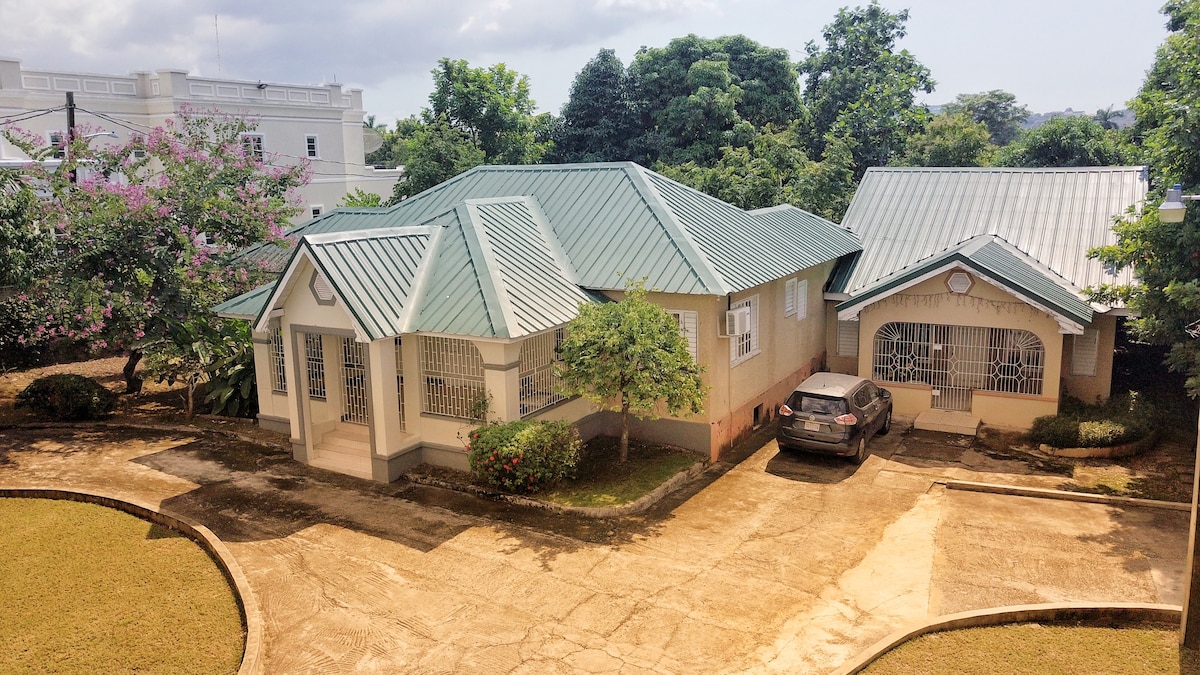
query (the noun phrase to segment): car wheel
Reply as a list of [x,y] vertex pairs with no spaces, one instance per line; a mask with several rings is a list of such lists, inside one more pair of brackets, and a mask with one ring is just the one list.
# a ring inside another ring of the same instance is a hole
[[867,443],[867,434],[863,433],[859,439],[856,452],[852,457],[853,462],[856,464],[862,464],[868,456]]
[[881,435],[886,435],[890,430],[892,422],[892,410],[890,407],[885,414],[885,418],[883,424],[878,432]]

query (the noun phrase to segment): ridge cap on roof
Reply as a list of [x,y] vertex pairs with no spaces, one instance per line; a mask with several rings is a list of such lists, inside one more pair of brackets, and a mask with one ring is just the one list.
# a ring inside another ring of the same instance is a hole
[[313,245],[322,245],[347,241],[376,239],[403,236],[417,236],[431,234],[431,226],[422,223],[418,224],[390,227],[386,228],[369,228],[356,230],[338,231],[301,235],[300,241]]
[[1145,165],[1106,165],[1100,166],[1065,167],[917,167],[868,167],[866,174],[877,173],[1085,173],[1103,171],[1115,172],[1120,171],[1142,171],[1149,168]]

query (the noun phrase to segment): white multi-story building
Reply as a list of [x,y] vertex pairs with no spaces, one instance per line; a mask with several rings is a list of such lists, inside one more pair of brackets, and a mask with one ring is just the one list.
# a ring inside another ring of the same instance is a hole
[[[246,139],[248,146],[261,151],[270,163],[285,164],[308,160],[313,172],[311,183],[300,190],[304,211],[294,219],[300,223],[335,207],[346,194],[357,188],[389,198],[402,171],[398,169],[377,169],[364,165],[363,108],[361,89],[343,89],[341,84],[297,85],[197,77],[176,69],[118,75],[109,75],[25,69],[17,59],[0,58],[0,122],[11,119],[20,128],[43,136],[47,142],[59,142],[67,130],[66,94],[73,91],[77,127],[85,124],[92,130],[116,133],[116,139],[98,138],[96,142],[120,142],[136,132],[145,132],[175,116],[184,107],[202,111],[213,109],[258,120],[257,130]],[[8,142],[0,138],[0,165],[18,165],[29,159]]]

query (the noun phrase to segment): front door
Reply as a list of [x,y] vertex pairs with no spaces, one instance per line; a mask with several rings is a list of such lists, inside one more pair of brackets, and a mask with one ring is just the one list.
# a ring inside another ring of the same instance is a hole
[[343,403],[341,421],[364,425],[368,423],[365,355],[363,345],[352,338],[342,338],[342,359]]

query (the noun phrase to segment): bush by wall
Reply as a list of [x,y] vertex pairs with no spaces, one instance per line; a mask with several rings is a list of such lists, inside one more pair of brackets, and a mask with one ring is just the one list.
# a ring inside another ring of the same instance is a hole
[[1135,392],[1131,392],[1125,395],[1112,397],[1106,403],[1086,404],[1075,399],[1064,400],[1060,414],[1036,418],[1029,434],[1034,442],[1060,448],[1076,448],[1109,447],[1133,442],[1145,438],[1155,431],[1159,416],[1156,408]]
[[58,374],[37,379],[19,393],[16,398],[16,407],[26,406],[38,413],[48,416],[57,421],[74,421],[98,419],[111,413],[115,408],[118,396],[91,379],[75,374]]
[[520,421],[482,426],[469,434],[469,464],[475,476],[490,485],[514,493],[534,492],[573,475],[580,456],[581,441],[577,429],[565,422]]

